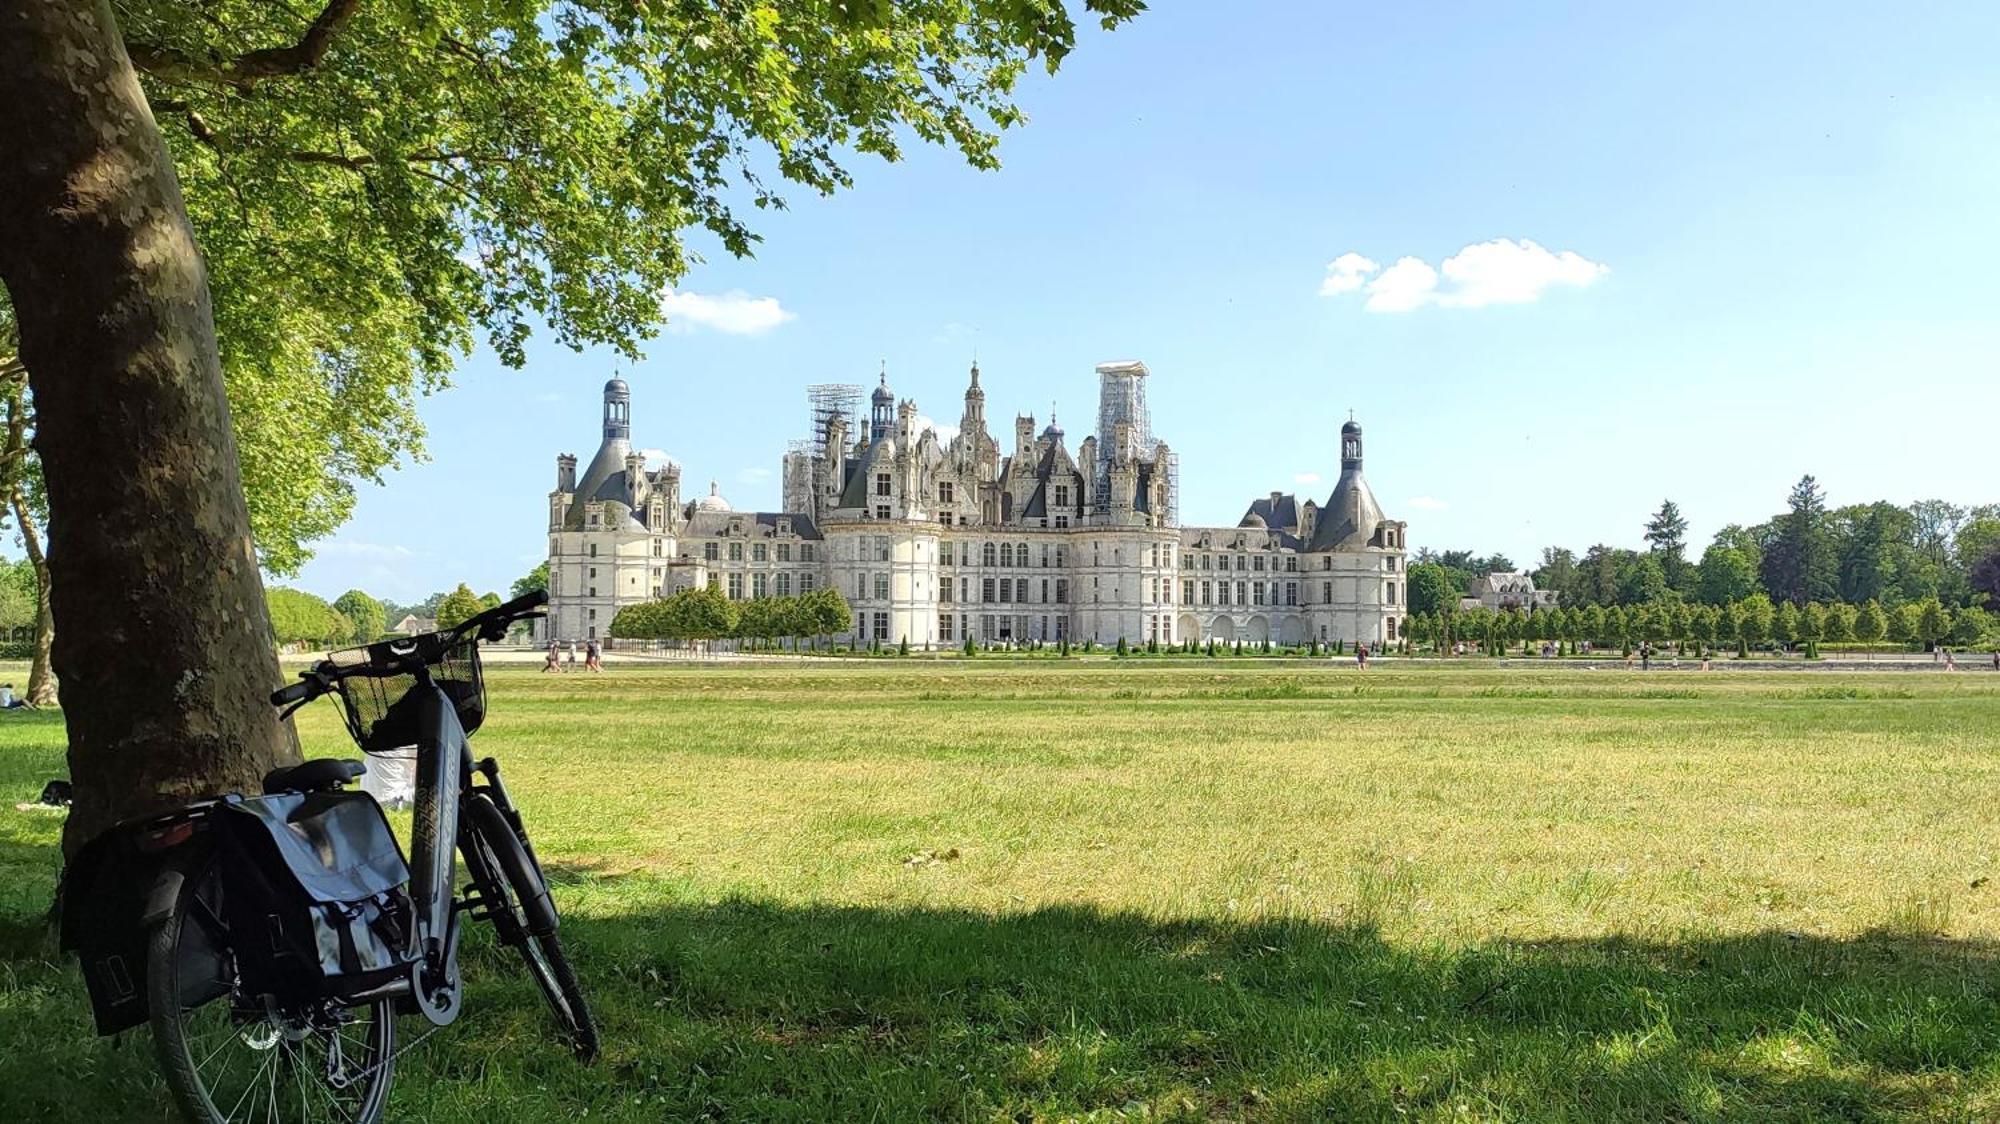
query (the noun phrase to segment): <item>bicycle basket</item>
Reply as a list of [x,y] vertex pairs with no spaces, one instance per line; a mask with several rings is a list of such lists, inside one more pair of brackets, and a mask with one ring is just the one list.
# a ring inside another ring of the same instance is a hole
[[418,744],[421,729],[416,676],[405,669],[414,655],[429,665],[431,678],[452,702],[462,728],[469,735],[481,726],[486,707],[477,636],[468,636],[449,644],[450,633],[432,633],[330,653],[328,660],[344,671],[365,667],[382,673],[342,678],[338,688],[349,733],[364,753],[387,753]]

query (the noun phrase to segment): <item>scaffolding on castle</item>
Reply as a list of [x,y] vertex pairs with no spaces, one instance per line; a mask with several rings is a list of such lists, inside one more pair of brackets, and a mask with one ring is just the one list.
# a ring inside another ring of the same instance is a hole
[[811,427],[808,440],[815,460],[825,460],[828,451],[826,446],[828,422],[837,416],[845,417],[850,435],[861,432],[863,389],[859,384],[813,384],[806,387],[811,415]]
[[[1141,362],[1102,364],[1097,369],[1100,379],[1100,400],[1097,422],[1098,457],[1095,467],[1095,510],[1101,514],[1109,512],[1111,505],[1110,466],[1117,454],[1115,436],[1120,425],[1129,425],[1132,439],[1131,451],[1138,460],[1153,462],[1158,448],[1152,436],[1144,382],[1148,372]],[[1171,479],[1177,496],[1177,471],[1175,467]],[[1170,496],[1170,506],[1178,501]]]

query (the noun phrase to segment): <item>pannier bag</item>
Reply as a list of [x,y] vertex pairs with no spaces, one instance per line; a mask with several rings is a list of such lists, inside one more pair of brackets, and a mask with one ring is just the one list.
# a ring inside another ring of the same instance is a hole
[[417,955],[413,933],[414,910],[406,888],[410,875],[404,856],[377,802],[363,792],[283,793],[235,801],[218,810],[223,878],[223,905],[243,990],[287,1000],[354,996],[405,976]]

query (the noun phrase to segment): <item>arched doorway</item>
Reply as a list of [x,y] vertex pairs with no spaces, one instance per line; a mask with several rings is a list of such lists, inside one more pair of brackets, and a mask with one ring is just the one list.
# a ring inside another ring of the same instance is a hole
[[1183,614],[1178,617],[1176,625],[1177,638],[1182,642],[1191,641],[1199,642],[1202,638],[1198,618],[1192,614]]
[[1236,637],[1236,628],[1232,619],[1226,616],[1219,616],[1212,622],[1212,635],[1214,639],[1224,642],[1232,642]]
[[1280,643],[1287,646],[1302,646],[1307,642],[1304,624],[1301,618],[1294,616],[1288,616],[1281,620],[1279,630]]
[[1266,617],[1260,615],[1251,617],[1246,624],[1243,637],[1246,642],[1260,645],[1270,639],[1270,632],[1269,623]]

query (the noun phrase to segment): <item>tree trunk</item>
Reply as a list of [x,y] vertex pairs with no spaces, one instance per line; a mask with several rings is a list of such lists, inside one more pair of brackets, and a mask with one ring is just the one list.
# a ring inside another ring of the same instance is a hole
[[29,704],[37,707],[51,705],[57,701],[57,691],[52,671],[53,619],[50,569],[32,515],[17,483],[11,490],[10,500],[28,559],[36,574],[37,588],[32,664],[25,698]]
[[0,276],[11,296],[36,407],[36,438],[51,509],[48,557],[57,630],[52,655],[67,725],[75,803],[64,834],[66,853],[122,817],[253,784],[263,771],[292,754],[265,696],[279,682],[218,359],[205,273],[171,165],[105,0],[0,0],[0,223]]

